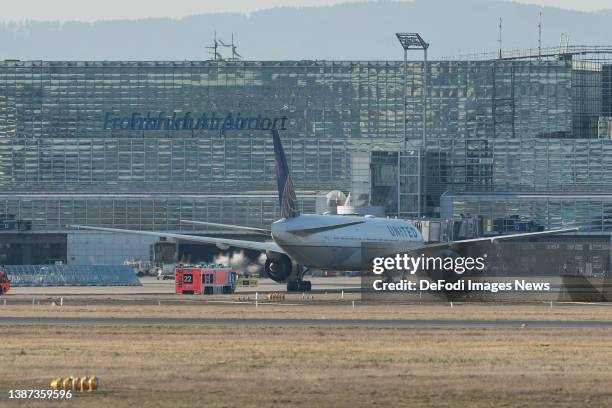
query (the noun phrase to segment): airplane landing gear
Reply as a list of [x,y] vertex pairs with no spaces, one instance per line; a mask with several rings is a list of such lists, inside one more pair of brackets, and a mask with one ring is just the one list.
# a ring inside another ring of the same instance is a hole
[[309,281],[300,280],[298,281],[289,281],[287,284],[287,291],[290,292],[309,292],[312,290],[311,287],[311,282]]
[[287,292],[311,292],[311,281],[304,281],[303,278],[308,269],[298,265],[298,271],[297,275],[296,280],[290,281],[287,282]]

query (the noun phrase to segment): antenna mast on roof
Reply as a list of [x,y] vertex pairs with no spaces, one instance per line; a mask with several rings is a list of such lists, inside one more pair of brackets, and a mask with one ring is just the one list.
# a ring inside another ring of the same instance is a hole
[[499,59],[502,59],[502,19],[500,16],[499,21],[499,36],[498,40],[499,44]]
[[230,44],[225,44],[223,41],[219,40],[219,42],[222,46],[227,47],[231,47],[232,57],[231,55],[231,60],[236,61],[240,60],[242,57],[237,51],[238,46],[234,44],[234,35],[232,32],[232,40]]
[[538,34],[538,60],[541,60],[542,46],[542,13],[540,10],[539,15]]
[[235,60],[239,60],[243,57],[237,52],[237,45],[234,44],[234,35],[232,32],[232,41],[231,45],[232,51],[232,59]]
[[214,33],[213,46],[205,47],[205,48],[209,49],[208,53],[212,54],[213,56],[213,60],[215,61],[219,60],[223,60],[223,57],[218,52],[218,48],[220,43],[221,42],[217,40],[216,34],[216,30]]

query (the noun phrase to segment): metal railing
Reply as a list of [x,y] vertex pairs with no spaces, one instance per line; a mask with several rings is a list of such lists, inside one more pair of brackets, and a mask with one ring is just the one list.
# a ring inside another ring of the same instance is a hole
[[132,268],[121,265],[5,265],[5,269],[11,281],[11,285],[16,287],[23,286],[140,286],[141,284]]
[[608,45],[595,46],[579,45],[563,45],[552,47],[545,47],[540,50],[537,48],[506,50],[502,51],[501,58],[498,51],[491,52],[487,52],[463,54],[459,54],[455,59],[472,61],[477,60],[505,60],[526,59],[549,58],[556,58],[567,55],[582,55],[580,56],[591,55],[612,54],[612,46]]

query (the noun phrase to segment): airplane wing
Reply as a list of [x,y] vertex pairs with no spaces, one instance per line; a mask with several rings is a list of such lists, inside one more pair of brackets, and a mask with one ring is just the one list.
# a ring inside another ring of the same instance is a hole
[[245,249],[263,251],[269,251],[277,253],[286,253],[275,242],[262,242],[241,240],[221,238],[203,236],[179,234],[171,233],[133,230],[87,226],[79,225],[70,225],[71,228],[78,229],[99,231],[121,233],[127,233],[151,236],[172,238],[180,240],[213,244],[218,245],[225,245]]
[[564,229],[560,229],[526,233],[503,235],[488,237],[484,237],[469,239],[447,242],[443,242],[424,245],[414,250],[420,250],[434,248],[451,247],[464,244],[475,243],[489,242],[493,243],[498,241],[516,238],[540,236],[547,235],[552,235],[570,232],[574,232],[578,231],[578,228],[566,228]]
[[228,224],[214,223],[210,222],[198,221],[184,220],[180,220],[180,222],[190,224],[198,225],[215,227],[227,229],[233,229],[237,230],[251,233],[255,233],[268,236],[271,236],[271,230],[251,227],[240,226]]
[[368,243],[368,245],[373,246],[377,248],[386,250],[387,254],[386,256],[391,256],[398,253],[419,253],[431,250],[443,250],[470,244],[489,242],[494,243],[503,240],[515,238],[549,235],[578,231],[578,228],[568,228],[564,229],[551,230],[531,233],[525,233],[478,238],[446,242],[438,242],[412,247],[407,249],[403,249],[386,243]]
[[473,242],[494,242],[502,240],[517,238],[526,237],[530,237],[548,235],[552,235],[570,232],[574,232],[578,231],[578,228],[567,228],[563,229],[559,229],[535,232],[514,234],[493,236],[491,237],[482,237],[478,238],[454,241],[449,244],[461,244]]

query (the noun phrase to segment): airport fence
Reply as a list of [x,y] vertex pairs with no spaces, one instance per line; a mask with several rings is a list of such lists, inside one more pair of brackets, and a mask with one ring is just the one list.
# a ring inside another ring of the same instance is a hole
[[46,286],[142,286],[132,268],[121,265],[5,265],[5,269],[11,281],[11,286],[17,287]]

